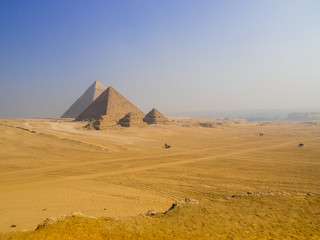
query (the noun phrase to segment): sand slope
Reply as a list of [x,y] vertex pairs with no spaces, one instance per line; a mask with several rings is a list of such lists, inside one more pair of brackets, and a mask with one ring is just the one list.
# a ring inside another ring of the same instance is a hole
[[[283,192],[288,204],[282,205],[301,212],[306,211],[307,217],[313,218],[310,211],[301,202],[310,191],[313,195],[313,203],[318,209],[319,205],[318,197],[320,193],[320,124],[290,123],[252,123],[227,121],[216,124],[213,128],[195,127],[185,127],[196,125],[192,120],[175,120],[177,125],[148,126],[141,128],[129,128],[99,132],[85,130],[81,127],[85,124],[55,119],[23,119],[19,120],[1,119],[0,125],[0,231],[4,232],[35,229],[38,224],[48,217],[64,215],[73,212],[81,212],[86,215],[100,217],[134,216],[152,210],[163,213],[173,202],[187,198],[198,199],[200,203],[232,196],[244,194],[248,191],[265,193],[270,192]],[[250,212],[249,216],[243,206],[251,205],[238,199],[240,203],[231,209],[235,215],[248,215],[248,219],[255,218]],[[262,229],[271,222],[269,218],[260,217]],[[258,201],[270,204],[275,201],[268,197]],[[170,150],[162,148],[165,142],[173,146]],[[303,148],[296,147],[301,142],[305,144]],[[214,208],[198,210],[211,212]],[[227,218],[223,218],[224,224],[229,224]],[[309,228],[301,231],[309,232],[313,225]],[[261,131],[265,136],[258,136]],[[181,213],[186,216],[192,213]],[[270,211],[276,216],[276,211]],[[16,227],[10,228],[13,223]]]
[[198,202],[184,202],[165,214],[145,215],[117,220],[106,218],[93,219],[79,215],[66,216],[56,220],[48,220],[41,224],[36,231],[14,234],[6,234],[1,237],[5,239],[44,239],[316,239],[320,237],[319,221],[320,205],[320,198],[312,195],[293,195],[281,193],[272,193],[258,194],[254,193],[249,195],[236,196],[229,198]]

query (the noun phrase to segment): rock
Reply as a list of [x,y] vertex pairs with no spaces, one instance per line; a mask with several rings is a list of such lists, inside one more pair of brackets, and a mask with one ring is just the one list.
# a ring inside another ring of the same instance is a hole
[[154,210],[149,210],[146,214],[146,216],[154,216],[155,214]]
[[199,122],[199,124],[201,127],[210,128],[215,128],[215,127],[214,123],[210,122]]
[[195,204],[199,203],[199,201],[192,199],[187,198],[184,200],[173,203],[171,207],[165,212],[163,213],[166,214],[171,211],[176,207],[180,205],[187,204]]
[[81,212],[76,212],[78,213],[71,213],[67,215],[56,217],[52,217],[48,218],[38,225],[36,229],[34,230],[36,231],[40,229],[46,227],[44,226],[50,225],[54,223],[62,221],[70,217],[77,216],[79,216],[93,218],[93,217],[83,215]]

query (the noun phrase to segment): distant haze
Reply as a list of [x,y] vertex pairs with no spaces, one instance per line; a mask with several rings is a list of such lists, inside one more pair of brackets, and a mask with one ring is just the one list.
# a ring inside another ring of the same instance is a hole
[[107,87],[112,86],[138,107],[146,113],[154,107],[163,113],[199,111],[216,111],[265,109],[320,108],[320,0],[298,1],[286,0],[256,1],[211,1],[172,1],[168,0],[150,1],[143,0],[103,1],[98,0],[94,1],[81,0],[73,1],[17,1],[0,1],[0,117],[60,117],[71,105],[96,79]]
[[176,112],[170,112],[166,113],[168,116],[183,117],[201,118],[212,119],[238,119],[250,121],[280,121],[300,121],[305,122],[316,121],[320,121],[320,108],[305,108],[299,109],[295,108],[290,108],[286,109],[257,109],[247,110],[243,109],[239,110],[232,110],[210,111],[198,111]]

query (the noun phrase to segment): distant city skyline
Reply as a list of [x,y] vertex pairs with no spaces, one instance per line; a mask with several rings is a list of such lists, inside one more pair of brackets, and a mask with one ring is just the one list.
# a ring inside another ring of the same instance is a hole
[[83,0],[71,1],[18,1],[0,1],[0,117],[60,117],[96,79],[107,87],[112,86],[124,96],[146,113],[155,107],[161,112],[216,111],[265,109],[285,109],[320,108],[320,44],[320,1],[303,1],[208,1],[147,1],[143,0],[131,1],[87,1]]

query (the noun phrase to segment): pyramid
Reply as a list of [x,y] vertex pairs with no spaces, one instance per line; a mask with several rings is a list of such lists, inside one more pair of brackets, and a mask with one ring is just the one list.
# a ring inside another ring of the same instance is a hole
[[106,87],[98,81],[95,81],[71,106],[61,117],[62,118],[74,118],[78,117],[80,113],[86,109],[104,90],[105,92]]
[[89,126],[93,126],[91,127],[97,130],[103,130],[112,128],[116,128],[119,127],[118,122],[111,116],[113,115],[102,115],[99,119],[90,123],[89,122]]
[[169,123],[169,120],[156,109],[154,107],[142,120],[148,124],[165,124]]
[[101,116],[105,115],[109,115],[108,119],[112,119],[118,121],[122,118],[128,113],[131,112],[137,115],[143,119],[144,113],[140,110],[128,100],[124,97],[112,87],[108,87],[102,94],[83,111],[75,120],[76,121],[98,120]]
[[131,113],[126,114],[124,117],[119,120],[119,124],[123,127],[128,127],[137,126],[135,127],[141,126],[145,126],[146,124],[142,119],[140,115],[138,115],[135,113],[129,112]]

